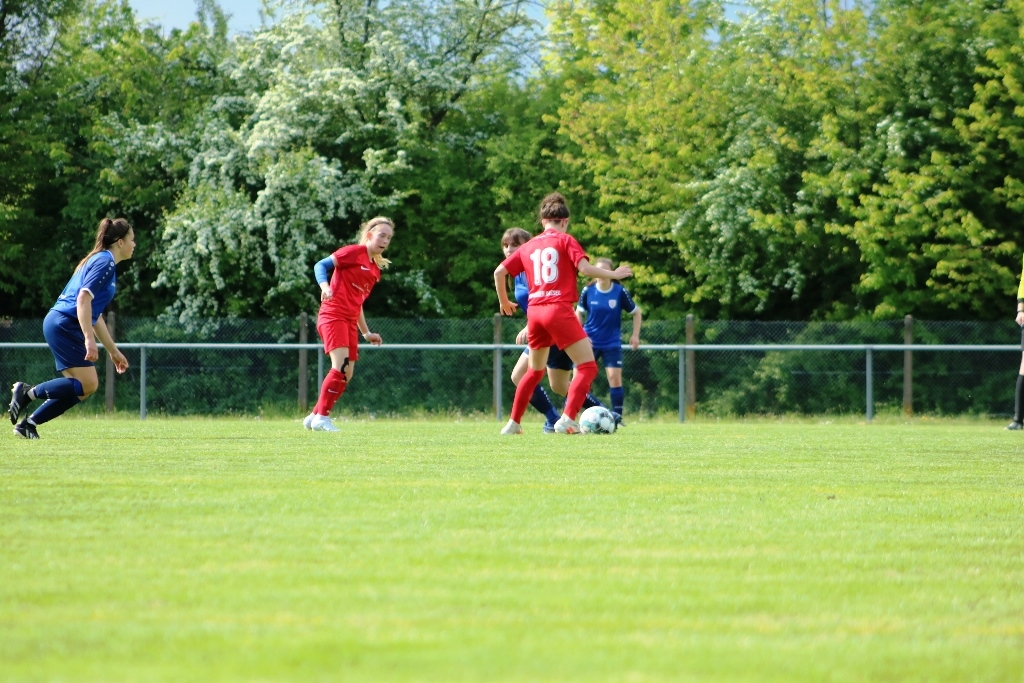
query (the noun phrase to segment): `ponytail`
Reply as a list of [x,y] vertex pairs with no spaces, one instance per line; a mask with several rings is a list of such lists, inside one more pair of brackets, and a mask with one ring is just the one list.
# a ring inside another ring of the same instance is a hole
[[100,252],[108,249],[120,239],[124,238],[132,228],[126,219],[122,218],[111,219],[105,218],[100,221],[95,240],[94,246],[90,252],[82,259],[76,267],[76,271],[86,264],[91,257]]
[[[383,216],[378,216],[363,224],[360,228],[359,244],[364,245],[367,243],[369,234],[375,229],[382,226],[389,226],[394,232],[395,226],[391,219]],[[379,269],[386,269],[390,264],[390,260],[384,258],[382,254],[378,254],[370,256]]]

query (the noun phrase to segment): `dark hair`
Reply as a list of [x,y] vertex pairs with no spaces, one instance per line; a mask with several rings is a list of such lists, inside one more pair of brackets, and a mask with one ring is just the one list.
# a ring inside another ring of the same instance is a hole
[[76,268],[76,270],[85,265],[92,256],[104,250],[108,249],[119,240],[127,236],[132,227],[125,218],[109,219],[111,218],[105,218],[100,221],[93,249],[83,258]]
[[542,221],[546,219],[555,219],[553,220],[567,219],[571,216],[564,197],[561,193],[553,192],[546,196],[542,201],[539,208],[539,219]]
[[513,227],[505,231],[501,239],[502,246],[509,244],[515,246],[520,246],[528,242],[531,238],[530,234],[524,229],[517,227]]

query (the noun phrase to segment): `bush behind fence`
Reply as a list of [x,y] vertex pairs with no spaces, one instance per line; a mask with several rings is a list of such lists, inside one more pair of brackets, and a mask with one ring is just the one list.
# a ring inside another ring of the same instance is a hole
[[[865,409],[865,353],[853,351],[698,351],[694,352],[697,413],[706,416],[762,414],[858,414]],[[299,351],[177,348],[147,350],[147,404],[149,412],[173,415],[299,413]],[[490,413],[493,409],[493,351],[362,349],[353,382],[340,403],[340,413],[405,414],[416,412]],[[1008,416],[1012,410],[1014,377],[1020,360],[1019,352],[916,352],[913,356],[913,404],[916,414]],[[697,321],[692,328],[696,344],[903,344],[905,321],[819,322]],[[119,342],[294,343],[301,339],[298,319],[250,320],[210,320],[190,329],[156,320],[115,316],[115,336]],[[677,351],[624,351],[624,377],[627,414],[675,413],[679,400]],[[369,323],[389,343],[492,343],[495,339],[494,319],[460,320],[375,319]],[[912,329],[915,344],[1015,344],[1021,331],[1012,323],[914,321]],[[873,356],[874,399],[877,411],[903,410],[904,352],[876,351]],[[48,350],[0,348],[0,375],[6,386],[18,379],[36,383],[56,375]],[[138,412],[140,387],[140,350],[125,350],[132,368],[115,380],[115,410]],[[641,336],[645,344],[684,344],[685,320],[644,322]],[[41,320],[0,321],[0,342],[42,342]],[[506,414],[515,389],[507,378],[521,352],[506,349],[502,354],[502,396]],[[308,353],[307,393],[311,405],[317,396],[317,351]],[[522,319],[504,319],[499,334],[504,343],[513,344]],[[88,410],[103,411],[106,354],[98,365],[102,385]],[[607,384],[602,371],[592,391],[606,399]],[[308,342],[318,342],[312,317],[308,324]]]

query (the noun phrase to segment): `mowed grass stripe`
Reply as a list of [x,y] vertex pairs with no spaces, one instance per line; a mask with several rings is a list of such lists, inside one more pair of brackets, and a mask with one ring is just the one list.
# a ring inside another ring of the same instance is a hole
[[0,454],[0,675],[7,680],[784,680],[1020,680],[1024,675],[1024,439],[984,422],[873,425],[758,422],[668,424],[637,423],[610,437],[545,437],[533,423],[523,437],[502,438],[493,422],[343,421],[343,434],[309,433],[287,420],[63,419],[48,425],[40,442],[7,441]]

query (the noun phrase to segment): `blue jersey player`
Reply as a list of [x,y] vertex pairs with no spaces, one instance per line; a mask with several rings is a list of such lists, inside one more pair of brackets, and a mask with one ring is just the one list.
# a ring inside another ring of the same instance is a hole
[[[633,350],[638,349],[640,343],[641,311],[621,284],[612,280],[598,278],[582,290],[577,307],[577,314],[592,342],[595,358],[604,362],[611,395],[612,411],[622,416],[624,403],[624,390],[622,379],[621,319],[624,312],[632,315],[633,328],[629,343]],[[614,269],[612,261],[606,258],[597,258],[593,264],[608,269]]]
[[[567,395],[572,377],[573,363],[566,353],[556,347],[551,347],[546,365],[549,384],[555,393],[563,397]],[[554,433],[554,424],[560,416],[544,389],[538,384],[529,403],[546,417],[543,432]],[[521,246],[531,239],[530,233],[520,228],[511,228],[502,235],[502,249],[507,259]],[[526,272],[513,278],[515,299],[521,311],[525,314],[529,304],[529,292]],[[528,348],[519,358],[511,374],[512,383],[517,386],[527,371],[529,354]],[[603,405],[589,393],[583,403],[583,409],[595,405]],[[525,327],[517,334],[516,343],[525,345],[527,341],[527,328]]]
[[[101,220],[93,249],[78,265],[72,277],[44,320],[43,334],[55,360],[56,369],[64,375],[32,387],[21,381],[13,385],[9,414],[16,435],[28,439],[38,439],[37,427],[59,416],[95,392],[98,387],[98,378],[94,363],[98,360],[97,337],[107,350],[118,372],[123,373],[128,369],[128,361],[116,346],[101,315],[113,298],[116,290],[116,263],[132,257],[135,246],[133,230],[127,220],[119,218]],[[44,403],[29,416],[24,418],[28,404],[37,399],[45,399]]]

